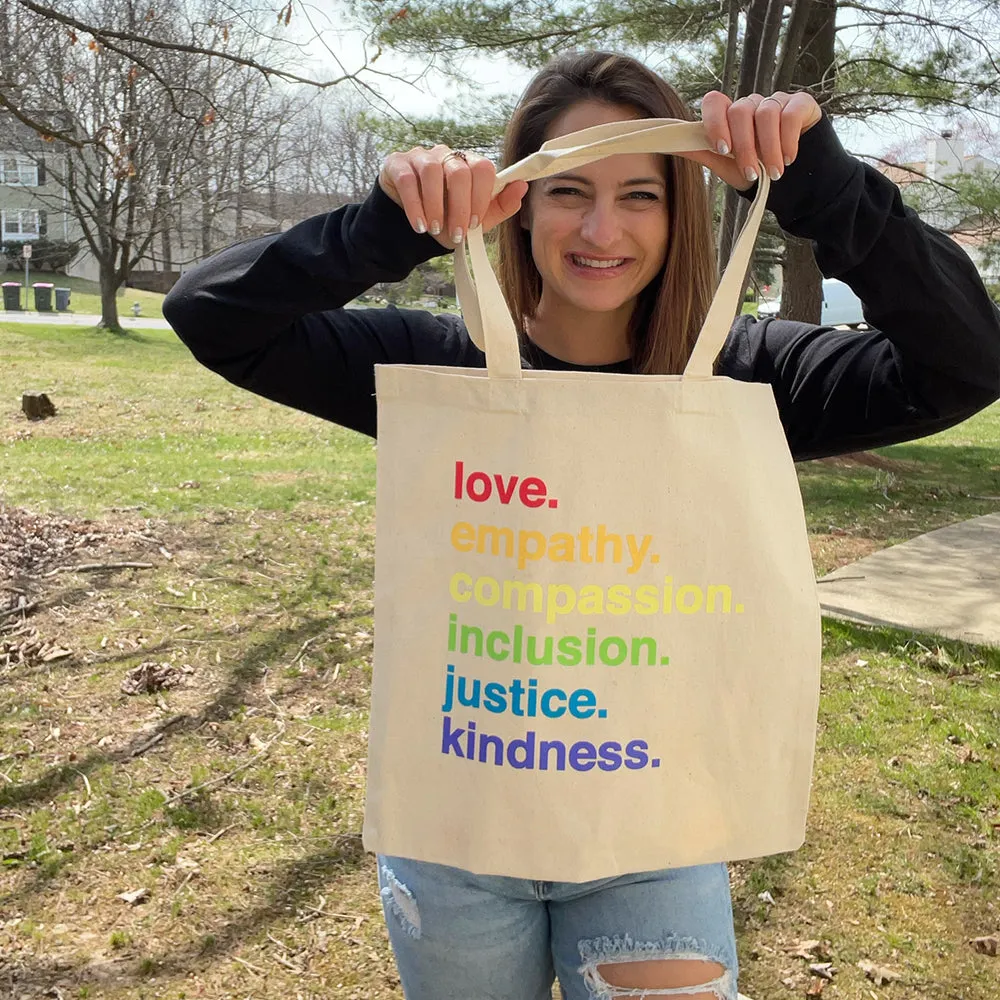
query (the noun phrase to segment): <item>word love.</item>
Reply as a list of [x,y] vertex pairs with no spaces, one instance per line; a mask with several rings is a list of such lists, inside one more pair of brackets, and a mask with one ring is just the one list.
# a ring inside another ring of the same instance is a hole
[[524,506],[530,508],[538,508],[547,504],[550,508],[558,508],[558,499],[548,496],[547,487],[543,480],[533,475],[522,479],[516,475],[504,476],[499,473],[489,474],[481,471],[465,472],[464,462],[455,461],[454,499],[461,500],[467,498],[478,503],[483,503],[491,499],[495,494],[501,505],[509,505],[515,497]]

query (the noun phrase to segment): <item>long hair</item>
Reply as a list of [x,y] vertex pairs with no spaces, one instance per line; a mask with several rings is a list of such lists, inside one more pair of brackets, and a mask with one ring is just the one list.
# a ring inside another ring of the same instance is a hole
[[[669,217],[669,242],[663,269],[639,295],[627,332],[635,372],[647,374],[682,374],[712,299],[716,277],[715,260],[706,186],[699,164],[677,156],[666,156],[665,174]],[[598,51],[561,55],[548,64],[531,81],[514,112],[505,135],[503,165],[510,165],[539,149],[552,122],[574,104],[588,100],[628,107],[643,118],[670,118],[692,120],[692,113],[674,89],[655,73],[631,57]],[[522,227],[519,213],[499,226],[500,281],[516,324],[534,315],[541,296],[541,279],[532,257],[529,232]]]

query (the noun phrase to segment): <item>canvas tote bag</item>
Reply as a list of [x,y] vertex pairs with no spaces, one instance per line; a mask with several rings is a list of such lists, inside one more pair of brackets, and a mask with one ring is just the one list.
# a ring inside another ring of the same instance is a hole
[[[455,256],[461,302],[471,335],[486,351],[488,368],[476,369],[394,365],[377,367],[378,437],[374,668],[364,840],[367,849],[489,874],[568,882],[795,850],[804,840],[819,693],[820,623],[818,602],[799,489],[770,386],[713,376],[712,367],[742,298],[744,274],[768,190],[764,170],[757,199],[683,377],[522,370],[514,326],[477,230],[467,237],[478,286],[472,284],[463,250]],[[498,176],[497,190],[512,179],[536,179],[619,152],[671,152],[710,148],[700,124],[646,120],[608,125],[562,137]]]

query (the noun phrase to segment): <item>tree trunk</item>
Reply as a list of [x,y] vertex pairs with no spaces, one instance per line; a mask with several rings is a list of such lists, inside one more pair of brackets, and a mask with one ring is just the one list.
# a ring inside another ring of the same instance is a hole
[[122,329],[119,318],[117,297],[118,285],[116,270],[112,264],[102,261],[99,265],[99,269],[101,304],[101,319],[99,326],[112,332],[121,333]]
[[[761,44],[764,33],[769,0],[751,0],[746,15],[746,26],[736,93],[737,98],[746,96],[753,92],[755,77],[761,53]],[[734,188],[726,188],[720,230],[718,254],[718,268],[721,273],[728,262],[738,230],[738,218],[741,199]]]
[[786,247],[784,261],[784,281],[780,309],[780,317],[812,323],[820,323],[822,307],[822,276],[816,264],[810,241],[786,235]]
[[811,6],[811,0],[792,0],[791,8],[783,46],[775,72],[774,91],[787,91],[791,85],[797,60]]
[[[833,93],[833,72],[836,4],[834,0],[813,0],[810,6],[804,33],[804,43],[794,65],[792,80],[793,89],[808,89],[822,106]],[[783,318],[818,324],[821,318],[822,306],[822,275],[817,269],[810,242],[788,237],[783,274],[783,285],[780,313]]]

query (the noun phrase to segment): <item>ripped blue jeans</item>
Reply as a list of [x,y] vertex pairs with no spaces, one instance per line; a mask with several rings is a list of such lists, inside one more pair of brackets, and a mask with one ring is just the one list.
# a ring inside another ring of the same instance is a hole
[[[729,881],[726,866],[719,864],[642,873],[582,883],[548,882],[479,875],[441,865],[391,857],[379,857],[379,882],[390,938],[407,1000],[549,1000],[554,979],[558,979],[564,1000],[612,1000],[623,997],[716,997],[720,1000],[737,1000],[737,963]],[[696,960],[705,969],[687,985],[676,987],[636,986],[625,964],[662,959]]]

